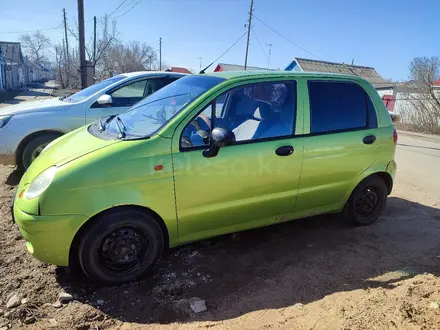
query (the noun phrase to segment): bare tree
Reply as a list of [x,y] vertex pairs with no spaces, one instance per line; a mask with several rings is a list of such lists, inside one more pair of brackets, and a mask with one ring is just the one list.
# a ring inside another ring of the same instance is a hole
[[34,62],[38,64],[42,64],[46,62],[45,55],[45,51],[50,47],[51,43],[49,38],[45,36],[42,32],[38,31],[31,34],[27,33],[20,36],[20,41],[25,51]]
[[[117,39],[119,33],[116,27],[116,21],[114,20],[110,22],[107,14],[104,17],[100,19],[101,30],[97,32],[96,50],[94,50],[94,46],[93,37],[90,37],[88,41],[85,46],[86,55],[88,60],[92,62],[94,70],[96,70],[97,66],[102,66],[101,63],[103,55],[107,52],[110,47],[118,42]],[[79,40],[78,31],[78,22],[74,21],[75,28],[68,28],[69,33],[77,40]],[[99,69],[95,74],[99,77],[100,75]]]
[[417,130],[429,133],[440,133],[440,87],[433,83],[440,78],[440,59],[437,57],[420,57],[412,60],[409,67],[411,80],[404,86],[401,92],[402,106],[402,118],[403,122],[411,125]]
[[135,71],[150,70],[158,70],[158,65],[157,60],[158,56],[156,50],[147,44],[134,41],[126,45],[119,43],[113,44],[104,55],[102,59],[102,74],[105,76],[110,76],[117,73],[131,72]]

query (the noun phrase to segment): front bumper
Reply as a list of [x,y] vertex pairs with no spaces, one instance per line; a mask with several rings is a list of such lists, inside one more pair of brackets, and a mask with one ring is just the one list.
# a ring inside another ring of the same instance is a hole
[[9,165],[16,165],[16,156],[15,154],[18,147],[23,138],[22,136],[7,129],[7,125],[6,127],[0,128],[0,164]]
[[13,217],[19,228],[21,234],[26,241],[26,246],[29,252],[36,258],[44,262],[61,266],[68,266],[69,262],[69,255],[70,249],[74,236],[81,226],[87,220],[86,216],[78,215],[46,216],[39,216],[26,213],[19,209],[15,202],[13,209]]

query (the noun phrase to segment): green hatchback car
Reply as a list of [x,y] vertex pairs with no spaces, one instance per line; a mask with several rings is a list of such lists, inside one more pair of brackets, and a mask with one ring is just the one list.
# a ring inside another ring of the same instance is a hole
[[157,262],[165,248],[211,237],[320,214],[338,213],[356,225],[369,225],[381,215],[392,188],[396,167],[394,157],[397,135],[388,112],[374,88],[366,81],[358,77],[341,75],[280,72],[227,72],[187,76],[168,85],[118,116],[112,116],[67,134],[49,144],[24,175],[20,183],[14,200],[13,213],[29,252],[42,261],[66,267],[78,261],[86,274],[94,280],[109,284],[116,284],[136,280]]

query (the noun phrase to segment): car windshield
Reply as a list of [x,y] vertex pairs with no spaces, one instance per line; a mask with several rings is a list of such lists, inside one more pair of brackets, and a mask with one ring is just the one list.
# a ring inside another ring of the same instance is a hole
[[196,99],[200,95],[223,81],[223,78],[208,76],[189,76],[180,79],[172,83],[161,89],[137,104],[132,108],[110,121],[105,129],[109,133],[120,134],[122,129],[126,138],[138,138],[151,136],[166,124],[186,106]]
[[63,101],[71,103],[77,103],[82,101],[88,98],[103,89],[118,81],[125,79],[126,77],[122,75],[119,75],[114,77],[107,79],[95,84],[88,87],[76,93],[66,97],[62,99]]

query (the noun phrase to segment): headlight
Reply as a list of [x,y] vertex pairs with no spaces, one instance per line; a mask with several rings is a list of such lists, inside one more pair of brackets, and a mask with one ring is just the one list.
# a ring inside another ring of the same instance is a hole
[[12,115],[3,115],[5,116],[0,116],[0,128],[4,127],[12,117]]
[[52,166],[41,173],[36,177],[30,185],[25,194],[26,199],[32,199],[37,197],[43,193],[49,186],[53,180],[57,170],[57,166]]

